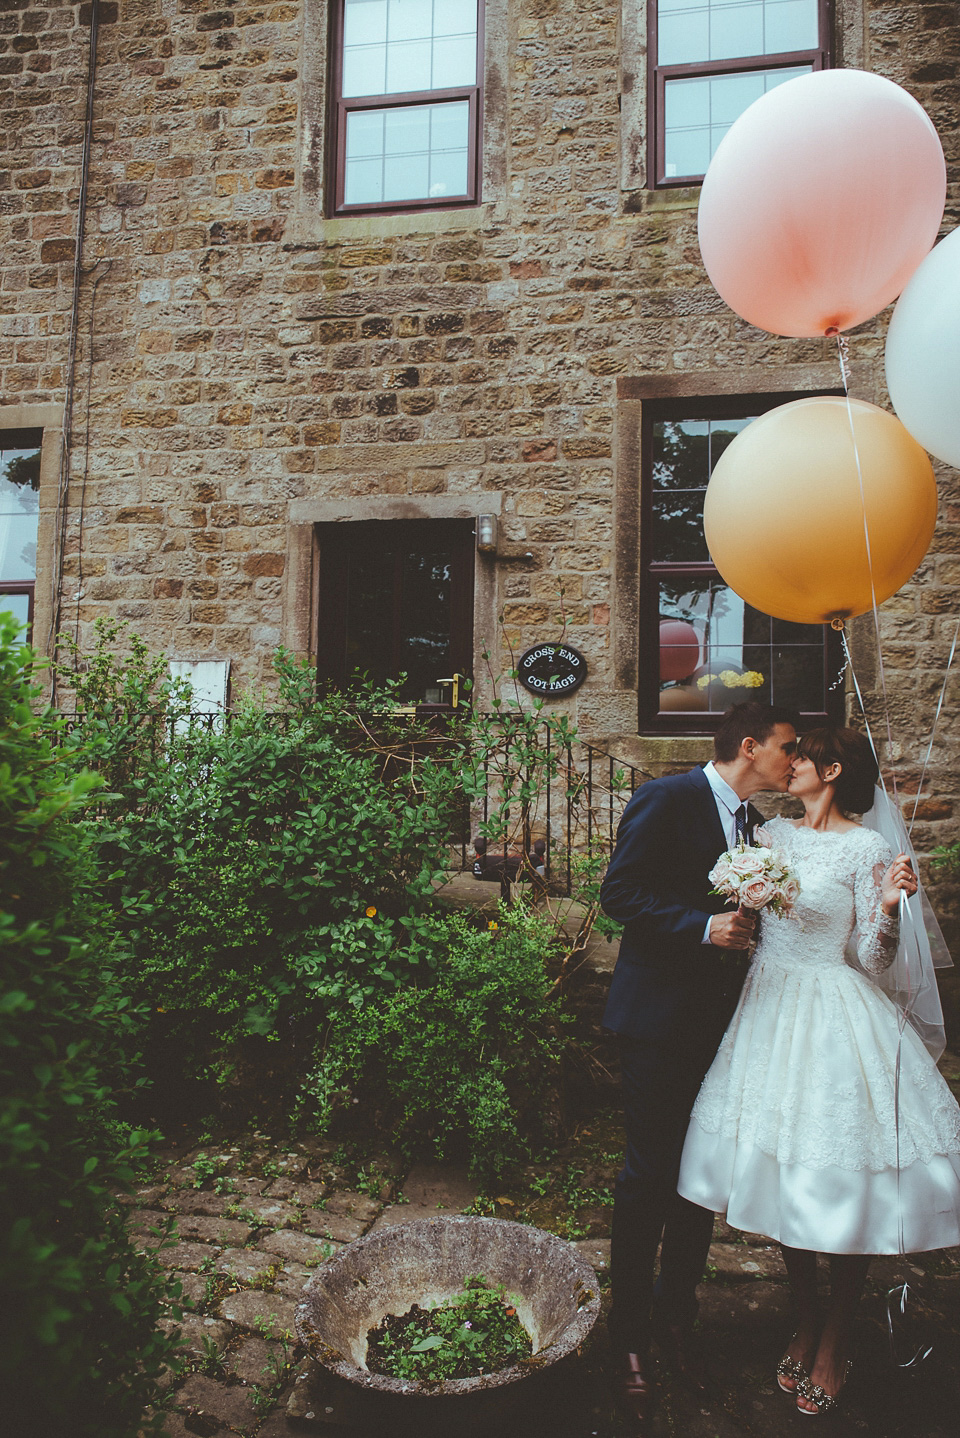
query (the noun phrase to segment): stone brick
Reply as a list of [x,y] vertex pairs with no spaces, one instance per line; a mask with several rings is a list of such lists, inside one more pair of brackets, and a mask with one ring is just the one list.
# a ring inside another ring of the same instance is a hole
[[283,574],[285,566],[284,555],[255,553],[246,556],[243,562],[243,568],[246,573],[253,576],[278,576]]
[[263,1335],[280,1337],[285,1331],[293,1332],[296,1303],[288,1297],[256,1290],[245,1290],[225,1297],[220,1303],[219,1310],[221,1317],[248,1331],[257,1331]]
[[46,239],[41,245],[40,258],[42,264],[55,264],[63,262],[73,262],[75,254],[75,239],[64,237]]
[[253,1231],[250,1224],[232,1219],[184,1214],[179,1217],[177,1226],[182,1239],[198,1239],[208,1243],[223,1245],[243,1246]]
[[557,443],[555,439],[525,440],[522,446],[522,457],[525,462],[551,462],[557,460]]

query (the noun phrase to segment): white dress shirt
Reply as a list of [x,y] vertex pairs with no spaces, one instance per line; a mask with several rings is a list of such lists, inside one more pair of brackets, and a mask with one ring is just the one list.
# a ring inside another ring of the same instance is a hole
[[[703,772],[712,791],[723,830],[727,849],[733,849],[737,843],[736,830],[736,812],[744,802],[721,776],[712,761],[705,765]],[[712,918],[707,923],[702,941],[703,944],[710,944],[710,928]]]

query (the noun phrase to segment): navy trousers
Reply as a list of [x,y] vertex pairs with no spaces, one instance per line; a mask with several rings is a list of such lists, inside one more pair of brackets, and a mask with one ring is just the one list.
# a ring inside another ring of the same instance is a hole
[[[707,1041],[678,1048],[677,1044],[619,1036],[621,1081],[627,1139],[625,1164],[616,1181],[612,1231],[611,1264],[613,1299],[609,1328],[612,1342],[619,1351],[644,1353],[649,1343],[652,1322],[689,1326],[697,1316],[696,1288],[704,1272],[713,1229],[713,1214],[676,1194],[680,1159],[691,1108],[723,1032],[702,1036]],[[660,1274],[654,1291],[653,1274],[661,1238]]]

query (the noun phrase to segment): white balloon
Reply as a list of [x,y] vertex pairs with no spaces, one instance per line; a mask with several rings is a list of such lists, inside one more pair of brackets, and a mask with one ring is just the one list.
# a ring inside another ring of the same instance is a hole
[[895,308],[888,331],[885,355],[887,387],[898,417],[910,433],[934,456],[960,469],[960,229],[956,229],[936,246],[913,274]]

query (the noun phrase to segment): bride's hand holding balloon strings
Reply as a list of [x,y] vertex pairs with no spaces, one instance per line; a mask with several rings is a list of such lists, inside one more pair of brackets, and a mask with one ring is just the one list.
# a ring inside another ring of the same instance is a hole
[[901,891],[911,896],[917,892],[918,881],[908,855],[900,852],[887,868],[882,881],[882,905],[885,913],[890,917],[898,911]]

